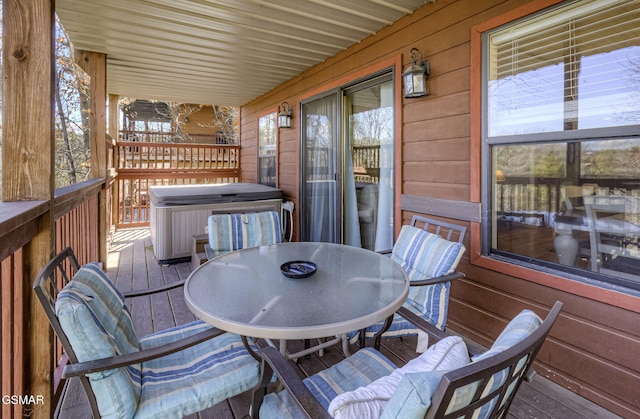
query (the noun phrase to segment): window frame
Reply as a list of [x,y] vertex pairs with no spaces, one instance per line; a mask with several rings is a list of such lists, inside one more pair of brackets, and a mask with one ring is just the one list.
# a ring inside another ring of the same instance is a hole
[[491,146],[506,144],[514,145],[526,143],[551,141],[566,142],[595,139],[612,139],[638,134],[638,126],[629,126],[585,129],[581,130],[537,133],[534,140],[532,134],[513,135],[488,138],[487,115],[487,87],[486,83],[487,69],[486,41],[490,33],[506,25],[511,24],[558,7],[562,7],[573,2],[561,0],[544,0],[533,2],[495,17],[472,28],[471,37],[471,201],[479,204],[481,223],[471,223],[471,264],[497,271],[532,282],[604,302],[610,303],[615,300],[617,306],[631,308],[637,306],[640,291],[621,287],[612,282],[604,281],[597,274],[566,272],[560,269],[496,253],[490,253],[492,210],[492,193]]

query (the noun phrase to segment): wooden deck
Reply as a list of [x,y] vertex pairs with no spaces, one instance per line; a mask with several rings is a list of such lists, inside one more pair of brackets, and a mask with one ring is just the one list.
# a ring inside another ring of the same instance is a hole
[[[115,234],[109,254],[107,274],[121,290],[130,290],[187,278],[192,269],[187,262],[165,266],[157,265],[147,228],[118,230]],[[523,384],[519,390],[509,412],[509,418],[571,419],[576,418],[619,418],[613,414],[536,374],[532,380]],[[130,303],[135,327],[139,336],[194,320],[193,316],[184,303],[182,290],[178,289],[160,296],[134,298]],[[83,418],[91,416],[86,398],[78,382],[71,381],[68,386],[56,415],[60,418]],[[250,394],[243,394],[221,403],[192,417],[199,418],[233,419],[248,417]],[[299,360],[296,365],[302,375],[310,375],[345,358],[338,346],[326,350],[323,357],[314,354]],[[400,366],[415,356],[415,339],[383,339],[382,352]]]

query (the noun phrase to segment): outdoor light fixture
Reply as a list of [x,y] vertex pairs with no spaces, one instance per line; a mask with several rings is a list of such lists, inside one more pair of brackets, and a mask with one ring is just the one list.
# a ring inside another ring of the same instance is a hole
[[278,115],[278,127],[281,128],[290,128],[291,126],[291,121],[293,113],[291,109],[290,110],[289,105],[287,102],[283,102],[282,105],[282,110]]
[[423,62],[420,51],[416,48],[412,48],[410,51],[410,55],[412,60],[412,64],[406,67],[403,73],[404,87],[404,98],[415,98],[428,95],[426,82],[430,72],[429,62],[425,60]]

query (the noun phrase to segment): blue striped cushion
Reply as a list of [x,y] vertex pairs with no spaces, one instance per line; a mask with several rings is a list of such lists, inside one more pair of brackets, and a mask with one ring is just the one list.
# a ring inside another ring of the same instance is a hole
[[[130,315],[124,303],[124,298],[102,271],[97,264],[89,264],[82,267],[58,295],[55,308],[60,324],[80,362],[104,358],[127,353],[138,352],[139,346]],[[129,367],[88,374],[102,416],[131,417],[135,411],[141,392],[141,366],[139,364]]]
[[209,216],[208,220],[209,242],[210,246],[216,254],[252,247],[273,244],[281,242],[281,227],[278,213],[274,211],[264,211],[266,212],[238,214],[216,214]]
[[[327,410],[332,399],[339,394],[365,386],[378,379],[391,373],[396,367],[391,361],[378,352],[371,348],[364,348],[337,364],[319,373],[305,379],[304,383],[321,405]],[[294,400],[288,391],[284,390],[277,393],[270,393],[265,397],[260,409],[260,418],[299,418],[303,417]]]
[[[418,228],[412,226],[404,225],[393,248],[391,258],[404,269],[410,280],[417,280],[428,279],[450,274],[454,272],[465,250],[464,244],[457,242],[452,242]],[[446,325],[450,287],[450,282],[426,286],[416,286],[410,288],[408,297],[403,306],[443,331]],[[400,316],[396,315],[390,328],[383,336],[388,337],[394,337],[418,334],[419,329]],[[369,327],[366,331],[366,337],[371,338],[381,329],[383,322]],[[349,335],[351,342],[355,342],[359,335],[357,331]]]
[[[512,319],[498,337],[490,349],[482,354],[474,357],[472,362],[477,362],[502,352],[523,340],[536,330],[542,323],[541,318],[532,311],[525,309]],[[516,366],[515,371],[503,370],[492,375],[491,379],[486,382],[485,387],[482,392],[482,398],[503,385],[509,374],[514,375],[523,373],[528,357],[524,356]],[[452,400],[451,408],[459,408],[470,404],[470,398],[481,384],[480,382],[471,383],[465,387],[470,387],[474,390],[469,392],[462,389],[456,390],[457,397]],[[490,411],[498,400],[498,396],[476,410],[475,417],[482,419],[488,418]],[[515,384],[507,390],[502,400],[506,400],[510,395],[513,390]]]
[[491,348],[487,351],[473,358],[474,362],[487,358],[503,351],[522,341],[537,329],[542,323],[541,318],[531,310],[524,309],[518,315],[511,320],[496,339]]
[[[231,333],[226,333],[220,336],[174,354],[157,359],[144,362],[142,366],[142,393],[136,418],[166,417],[181,417],[195,413],[210,407],[226,399],[246,391],[258,384],[259,378],[259,365],[246,350],[239,336]],[[165,330],[141,339],[140,343],[143,349],[175,341],[204,330],[211,327],[199,320],[185,325]]]
[[[433,278],[453,273],[457,266],[465,250],[464,245],[458,242],[451,242],[436,235],[406,224],[402,228],[396,244],[394,245],[391,258],[402,266],[411,280],[417,280]],[[424,314],[430,323],[444,330],[446,322],[450,282],[430,286],[410,288],[409,294],[405,306],[411,305]]]
[[[259,382],[259,364],[249,355],[238,335],[227,333],[174,354],[129,367],[88,374],[102,417],[180,417],[197,412],[254,387]],[[122,295],[96,264],[90,264],[82,267],[70,282],[58,295],[56,303],[56,314],[80,362],[134,352],[173,342],[202,331],[211,326],[199,321],[165,330],[148,336],[138,341],[131,319]]]

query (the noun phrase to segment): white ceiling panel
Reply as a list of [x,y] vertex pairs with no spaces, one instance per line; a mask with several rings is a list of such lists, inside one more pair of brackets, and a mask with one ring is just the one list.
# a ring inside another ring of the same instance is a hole
[[75,48],[107,54],[107,88],[109,93],[127,97],[205,104],[242,105],[267,92],[282,83],[367,37],[432,0],[129,0],[56,0],[57,13]]

